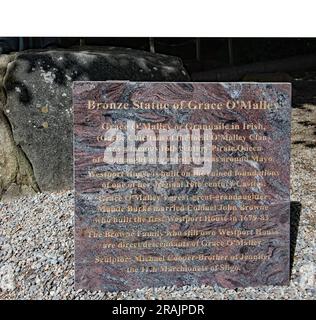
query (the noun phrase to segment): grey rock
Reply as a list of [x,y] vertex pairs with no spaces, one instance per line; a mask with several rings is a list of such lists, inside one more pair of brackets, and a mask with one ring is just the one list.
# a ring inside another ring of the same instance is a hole
[[73,50],[35,51],[25,51],[16,54],[13,60],[9,63],[4,82],[4,87],[6,94],[4,110],[12,128],[14,140],[24,153],[31,164],[36,181],[41,191],[48,191],[64,189],[72,187],[72,94],[71,90],[73,81],[88,80],[96,81],[101,80],[164,81],[188,81],[189,77],[182,64],[181,60],[174,57],[135,50],[110,47],[91,50],[87,48],[83,51]]

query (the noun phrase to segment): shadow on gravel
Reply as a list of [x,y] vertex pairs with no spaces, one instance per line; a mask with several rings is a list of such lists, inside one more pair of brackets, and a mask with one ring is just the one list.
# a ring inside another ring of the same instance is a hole
[[309,80],[295,80],[292,82],[293,86],[292,104],[293,108],[305,109],[304,108],[304,104],[316,105],[316,98],[315,94],[316,86],[316,81],[315,79],[311,79]]
[[292,272],[294,257],[295,250],[296,246],[298,230],[301,212],[302,206],[300,202],[295,201],[291,201],[290,206],[290,273]]

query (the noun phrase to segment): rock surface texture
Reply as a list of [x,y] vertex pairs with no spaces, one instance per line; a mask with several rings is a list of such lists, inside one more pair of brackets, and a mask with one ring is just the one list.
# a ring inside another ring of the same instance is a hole
[[7,99],[7,95],[4,87],[4,83],[7,73],[7,65],[14,59],[14,55],[1,55],[0,58],[0,198],[4,200],[13,196],[19,195],[32,194],[39,190],[33,175],[32,166],[25,155],[21,146],[14,141],[11,125],[6,115]]
[[0,137],[1,141],[0,152],[0,198],[5,198],[17,195],[45,191],[61,190],[72,186],[72,87],[73,81],[89,80],[93,81],[120,80],[147,81],[188,81],[189,77],[179,58],[130,49],[104,48],[79,50],[27,51],[9,55],[0,55]]

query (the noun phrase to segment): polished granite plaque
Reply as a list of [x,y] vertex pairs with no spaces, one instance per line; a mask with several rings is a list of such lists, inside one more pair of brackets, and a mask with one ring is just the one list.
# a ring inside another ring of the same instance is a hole
[[266,285],[286,285],[289,280],[290,210],[290,141],[291,85],[287,83],[172,83],[111,81],[107,82],[75,82],[73,87],[74,121],[75,235],[75,280],[77,288],[112,291],[149,287],[192,285],[217,285],[230,288]]

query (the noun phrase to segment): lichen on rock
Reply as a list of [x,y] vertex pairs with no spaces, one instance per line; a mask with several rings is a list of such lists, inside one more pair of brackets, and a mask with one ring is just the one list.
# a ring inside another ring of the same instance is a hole
[[33,174],[31,165],[22,150],[16,144],[13,138],[11,127],[5,114],[6,100],[6,93],[3,86],[3,82],[6,75],[7,66],[14,57],[11,55],[1,55],[0,58],[0,199],[4,200],[16,196],[33,194],[39,190]]

